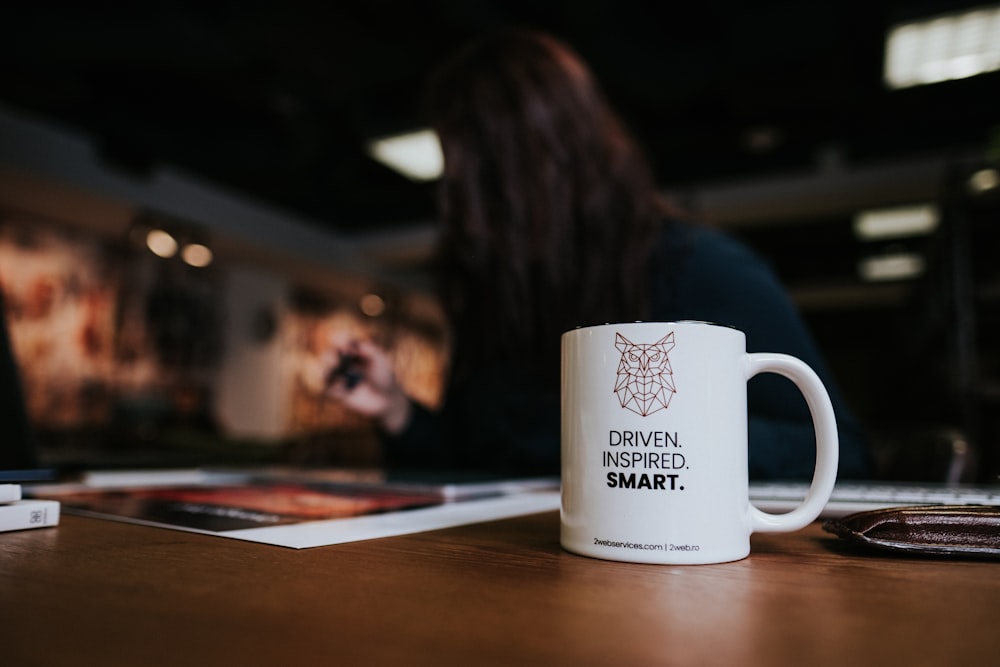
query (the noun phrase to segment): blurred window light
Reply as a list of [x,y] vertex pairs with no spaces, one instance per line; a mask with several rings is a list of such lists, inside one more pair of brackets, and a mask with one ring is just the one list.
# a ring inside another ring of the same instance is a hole
[[414,181],[431,181],[439,178],[443,170],[443,156],[437,135],[431,129],[423,129],[412,132],[381,138],[369,142],[366,148],[368,155]]
[[184,245],[181,255],[182,260],[187,264],[193,267],[202,268],[211,264],[214,258],[212,251],[206,245],[195,243]]
[[1000,69],[1000,5],[975,8],[965,11],[898,25],[891,28],[886,38],[884,70],[884,79],[889,87],[895,89],[965,78]]
[[889,254],[864,258],[858,263],[858,273],[863,280],[869,282],[879,282],[910,279],[921,275],[925,269],[925,259],[920,255],[913,253],[897,252]]
[[166,258],[174,257],[178,249],[178,244],[172,235],[165,231],[159,229],[155,229],[148,232],[146,236],[146,244],[148,249],[159,257]]
[[1000,185],[1000,171],[994,168],[987,168],[976,171],[970,178],[968,184],[970,190],[975,194],[980,194],[997,189]]
[[929,204],[918,205],[861,211],[854,217],[854,231],[857,238],[866,241],[907,237],[929,234],[938,228],[940,215],[936,206]]

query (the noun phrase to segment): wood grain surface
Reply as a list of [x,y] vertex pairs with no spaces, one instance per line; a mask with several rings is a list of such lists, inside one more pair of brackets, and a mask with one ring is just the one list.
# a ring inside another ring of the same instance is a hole
[[751,557],[735,563],[693,566],[636,565],[590,559],[566,553],[558,544],[558,513],[549,513],[400,537],[300,550],[67,515],[59,527],[0,534],[0,663],[13,666],[92,665],[828,665],[997,665],[1000,621],[1000,566],[996,562],[903,557],[860,551],[814,525],[794,534],[753,536]]

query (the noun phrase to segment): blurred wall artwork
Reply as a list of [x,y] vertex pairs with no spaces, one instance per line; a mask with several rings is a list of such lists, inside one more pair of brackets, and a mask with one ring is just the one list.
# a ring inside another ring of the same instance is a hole
[[132,239],[108,239],[22,212],[0,211],[0,288],[5,296],[6,316],[27,399],[30,419],[42,435],[56,441],[68,434],[93,433],[102,444],[129,447],[151,443],[160,444],[179,428],[218,439],[266,441],[271,444],[309,441],[330,433],[373,434],[369,422],[320,399],[315,370],[332,334],[373,338],[392,350],[399,375],[415,399],[434,407],[440,400],[447,356],[443,319],[427,298],[403,293],[346,295],[333,288],[328,295],[290,283],[285,277],[257,268],[217,261],[202,268],[154,255]]
[[29,411],[33,421],[50,424],[54,427],[81,426],[104,422],[110,417],[109,390],[113,377],[116,311],[118,303],[118,272],[100,244],[66,235],[14,218],[5,218],[0,223],[0,288],[5,293],[8,321],[14,350],[19,362]]

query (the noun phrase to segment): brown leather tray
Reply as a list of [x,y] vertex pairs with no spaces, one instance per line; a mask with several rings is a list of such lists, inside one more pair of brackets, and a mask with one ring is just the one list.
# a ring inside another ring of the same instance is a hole
[[982,558],[1000,558],[1000,507],[971,505],[955,506],[932,506],[898,507],[860,512],[836,519],[827,520],[822,526],[825,530],[847,540],[876,548],[900,552],[945,556],[970,556]]

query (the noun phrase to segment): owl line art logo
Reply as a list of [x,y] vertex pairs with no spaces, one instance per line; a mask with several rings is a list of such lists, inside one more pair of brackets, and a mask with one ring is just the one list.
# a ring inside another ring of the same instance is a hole
[[622,407],[643,416],[648,415],[667,408],[676,390],[674,384],[668,353],[675,345],[673,331],[655,343],[633,343],[617,332],[615,346],[621,353],[615,390]]

